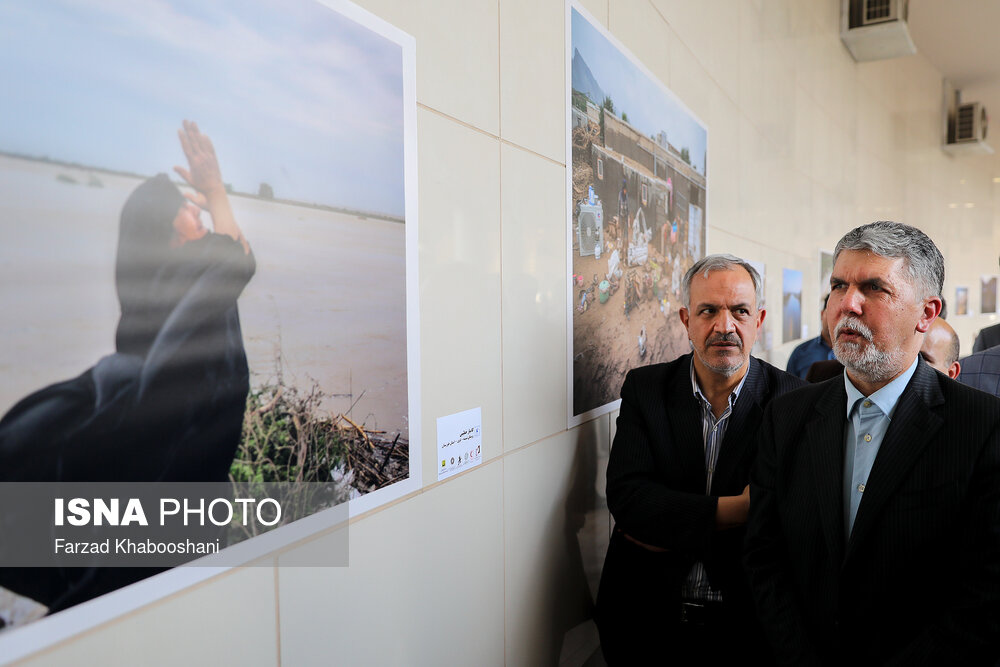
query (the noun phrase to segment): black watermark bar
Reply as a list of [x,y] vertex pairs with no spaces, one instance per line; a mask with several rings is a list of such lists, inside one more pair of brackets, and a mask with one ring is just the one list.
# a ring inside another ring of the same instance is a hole
[[256,562],[300,541],[318,537],[315,543],[294,551],[294,566],[346,566],[348,562],[348,502],[342,502],[336,485],[322,483],[17,483],[0,483],[0,567],[173,567],[182,565],[227,566],[263,564],[273,565],[275,561]]

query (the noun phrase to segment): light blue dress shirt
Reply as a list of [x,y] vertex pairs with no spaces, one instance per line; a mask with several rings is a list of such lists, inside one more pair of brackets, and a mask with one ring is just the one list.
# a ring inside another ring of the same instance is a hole
[[847,396],[847,423],[843,474],[845,538],[849,540],[872,467],[881,444],[888,429],[899,399],[915,370],[918,362],[916,358],[909,368],[889,383],[869,396],[864,396],[853,384],[845,372],[844,379]]

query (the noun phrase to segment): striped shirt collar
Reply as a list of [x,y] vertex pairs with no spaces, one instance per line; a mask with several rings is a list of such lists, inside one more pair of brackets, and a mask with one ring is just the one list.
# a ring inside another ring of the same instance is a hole
[[[695,355],[693,352],[691,355],[689,370],[693,395],[704,404],[711,405],[700,389],[694,367],[695,359]],[[751,371],[751,365],[753,362],[753,356],[748,356],[746,372],[740,382],[733,391],[729,398],[729,402],[730,406],[734,405]]]

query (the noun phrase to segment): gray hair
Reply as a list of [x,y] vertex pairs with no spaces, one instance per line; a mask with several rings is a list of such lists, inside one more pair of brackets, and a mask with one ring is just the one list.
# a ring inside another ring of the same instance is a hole
[[945,271],[943,256],[932,240],[924,233],[916,228],[905,224],[889,221],[877,221],[857,227],[846,234],[838,243],[834,252],[834,263],[843,250],[860,251],[866,250],[883,257],[892,258],[903,258],[910,282],[916,288],[922,290],[921,298],[942,295]]
[[718,270],[732,270],[737,267],[741,267],[747,271],[753,283],[755,295],[755,307],[760,308],[763,301],[763,285],[760,275],[754,267],[744,260],[731,254],[713,254],[705,257],[698,261],[685,273],[682,283],[682,298],[684,306],[690,310],[690,300],[691,284],[695,275],[701,273],[706,279],[710,272]]

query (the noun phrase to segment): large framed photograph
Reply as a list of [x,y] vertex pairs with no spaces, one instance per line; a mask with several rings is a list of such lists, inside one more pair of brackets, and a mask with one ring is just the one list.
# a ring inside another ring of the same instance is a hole
[[[415,47],[413,38],[348,2],[225,0],[208,4],[178,0],[96,3],[11,1],[0,6],[0,210],[0,369],[0,483],[162,483],[323,484],[331,492],[313,510],[309,530],[322,530],[329,507],[341,520],[420,488],[416,190]],[[0,585],[0,643],[23,619],[69,607],[110,587],[67,598],[59,586],[26,586],[27,574],[7,570]],[[202,576],[185,567],[159,576],[154,596],[171,592]]]
[[689,344],[678,313],[682,305],[681,281],[685,271],[706,253],[707,133],[705,125],[616,39],[575,3],[567,4],[567,164],[567,207],[568,291],[568,425],[573,426],[617,408],[619,391],[627,371],[636,366],[669,361],[689,351]]

